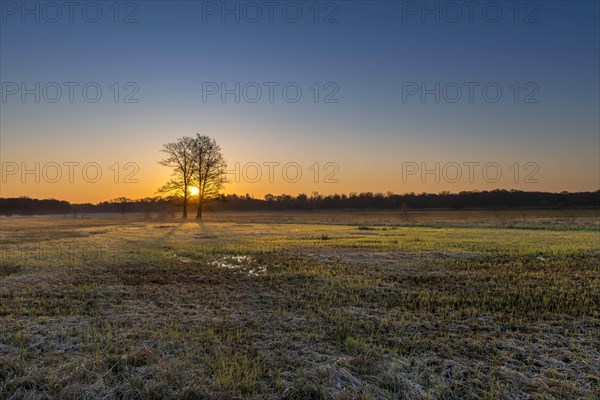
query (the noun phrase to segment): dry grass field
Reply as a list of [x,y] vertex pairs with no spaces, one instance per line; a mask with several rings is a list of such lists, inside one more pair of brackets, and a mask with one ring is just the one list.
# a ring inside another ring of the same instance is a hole
[[598,398],[600,386],[600,217],[596,211],[445,212],[384,212],[207,214],[204,223],[162,217],[121,215],[0,218],[0,399],[163,399],[447,399]]

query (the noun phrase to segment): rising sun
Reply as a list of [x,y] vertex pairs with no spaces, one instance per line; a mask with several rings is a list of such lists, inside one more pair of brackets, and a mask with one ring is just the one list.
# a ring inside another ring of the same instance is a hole
[[199,188],[197,187],[190,187],[190,189],[189,190],[191,195],[198,195],[199,193]]

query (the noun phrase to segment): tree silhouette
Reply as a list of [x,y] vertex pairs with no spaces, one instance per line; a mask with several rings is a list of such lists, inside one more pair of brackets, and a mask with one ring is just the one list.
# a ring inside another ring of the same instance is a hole
[[197,212],[196,219],[202,219],[202,210],[205,204],[210,201],[219,198],[219,194],[226,181],[225,173],[226,169],[226,163],[221,152],[220,146],[216,143],[215,139],[203,135],[197,134],[194,146],[194,168],[193,179],[198,188],[197,199]]
[[132,202],[132,200],[126,197],[119,197],[112,200],[113,203],[117,203],[121,206],[120,207],[121,214],[125,214],[126,210],[126,204]]
[[183,200],[183,218],[187,218],[187,208],[189,196],[189,191],[192,186],[192,181],[195,169],[195,155],[194,151],[196,142],[194,138],[188,137],[182,137],[173,142],[164,144],[162,150],[168,156],[159,162],[159,164],[171,168],[172,172],[170,180],[158,190],[158,193],[173,195]]

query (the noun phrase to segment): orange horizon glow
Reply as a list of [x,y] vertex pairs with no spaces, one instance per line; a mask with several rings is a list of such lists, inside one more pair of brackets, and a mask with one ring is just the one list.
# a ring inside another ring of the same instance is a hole
[[[250,195],[261,199],[268,194],[344,194],[365,192],[382,193],[428,193],[494,190],[498,189],[549,192],[578,192],[595,191],[599,189],[600,171],[591,167],[598,164],[597,150],[590,146],[583,152],[578,147],[554,149],[536,144],[535,149],[519,146],[508,146],[502,149],[502,158],[490,152],[491,145],[466,145],[462,143],[432,148],[426,143],[413,143],[410,147],[396,144],[374,150],[372,154],[364,155],[364,144],[347,142],[342,144],[324,139],[317,146],[311,140],[290,146],[287,138],[265,141],[266,145],[234,132],[214,136],[228,161],[228,182],[223,189],[224,194]],[[96,203],[122,197],[135,199],[158,196],[157,190],[170,178],[170,170],[158,164],[162,144],[175,139],[176,135],[155,134],[143,143],[122,141],[122,146],[99,142],[92,146],[85,145],[88,139],[68,147],[58,147],[51,141],[45,140],[35,147],[3,137],[0,152],[2,171],[0,190],[0,197],[54,198],[75,203]],[[495,181],[494,168],[488,168],[487,176],[483,176],[483,167],[488,164],[501,168],[501,177]],[[567,164],[568,168],[552,161],[558,157],[577,159],[577,163]],[[461,178],[456,180],[456,164],[461,168]],[[56,179],[56,163],[61,169],[60,179]],[[469,172],[475,173],[470,182]]]
[[[497,189],[549,192],[582,192],[599,190],[598,186],[593,185],[593,179],[571,179],[566,173],[549,183],[543,183],[544,174],[539,174],[537,183],[514,183],[513,176],[505,177],[497,182],[489,182],[483,181],[470,183],[466,181],[453,183],[447,182],[440,175],[440,182],[435,182],[436,176],[431,173],[423,180],[419,173],[406,177],[406,183],[403,183],[401,173],[394,171],[387,174],[370,173],[366,171],[352,170],[344,173],[341,165],[337,183],[314,182],[310,164],[302,167],[303,175],[310,171],[311,175],[294,183],[281,179],[270,182],[266,175],[258,182],[233,181],[225,185],[223,194],[250,195],[255,198],[263,198],[268,194],[278,195],[287,194],[295,196],[302,193],[310,195],[314,192],[324,195],[358,193],[363,192],[404,194],[412,192],[419,193],[430,193],[492,190]],[[33,173],[26,177],[25,183],[19,178],[7,176],[1,186],[0,197],[26,197],[42,199],[52,198],[77,203],[97,203],[123,197],[134,199],[159,196],[157,189],[170,178],[167,168],[159,167],[144,173],[140,172],[136,176],[137,182],[114,182],[112,172],[104,180],[94,183],[84,181],[47,183],[41,175],[39,181],[35,183]],[[193,187],[188,190],[192,196],[198,195],[197,188]],[[501,165],[503,172],[513,172],[508,169],[512,165]]]

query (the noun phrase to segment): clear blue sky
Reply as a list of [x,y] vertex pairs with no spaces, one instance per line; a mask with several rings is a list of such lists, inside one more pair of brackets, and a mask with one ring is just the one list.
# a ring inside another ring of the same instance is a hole
[[[440,8],[440,23],[429,13],[422,22],[421,2],[365,1],[320,2],[319,23],[314,23],[314,1],[277,2],[271,23],[268,9],[260,0],[262,19],[256,23],[249,21],[256,13],[242,2],[160,1],[121,2],[117,24],[112,1],[99,1],[103,16],[94,24],[82,17],[82,6],[75,9],[72,24],[63,6],[61,20],[52,24],[55,9],[40,10],[40,22],[22,12],[25,3],[34,8],[34,2],[2,2],[0,65],[4,92],[8,81],[33,87],[35,83],[98,82],[104,93],[98,104],[85,101],[78,86],[73,104],[68,102],[66,88],[58,103],[34,102],[31,94],[23,104],[19,94],[7,96],[1,104],[2,162],[95,161],[107,172],[112,162],[134,162],[139,165],[139,184],[126,186],[109,181],[92,186],[40,185],[11,181],[3,187],[2,195],[23,195],[97,201],[123,194],[133,197],[151,195],[169,173],[157,164],[161,144],[180,136],[200,132],[217,138],[229,163],[298,162],[306,179],[292,184],[282,180],[232,183],[227,191],[259,195],[274,193],[376,191],[393,192],[490,189],[495,187],[558,191],[596,190],[600,187],[599,54],[599,1],[553,1],[519,2],[517,15],[512,1],[478,2],[470,22],[469,10],[461,5],[462,18],[452,23],[456,11],[442,2],[427,2],[429,8]],[[402,162],[433,163],[496,162],[502,167],[503,179],[493,184],[482,179],[434,182],[432,178],[402,180]],[[273,103],[269,103],[266,88],[260,101],[235,103],[231,94],[223,104],[217,94],[203,102],[203,82],[234,84],[279,82]],[[477,82],[472,103],[468,101],[466,86],[458,103],[447,101],[455,95],[452,86],[437,104],[431,94],[422,102],[419,94],[402,98],[408,81],[426,85]],[[337,183],[313,183],[310,164],[338,163]],[[509,166],[534,162],[539,168],[535,183],[514,180]],[[126,82],[136,82],[138,103],[114,103],[110,86],[119,81],[121,98],[132,90],[123,87]],[[286,82],[296,82],[304,91],[299,103],[285,102],[280,89]],[[481,87],[490,82],[501,87],[503,96],[496,104],[484,99]],[[321,101],[315,104],[310,86],[319,81]],[[233,15],[222,15],[224,7],[232,8],[240,7],[240,23]],[[323,97],[337,86],[336,103],[323,103]],[[299,21],[292,24],[297,4],[303,13]],[[130,12],[137,23],[121,23]],[[493,22],[498,4],[503,15]],[[338,22],[323,23],[328,14]],[[519,93],[517,104],[514,99],[517,81]]]

